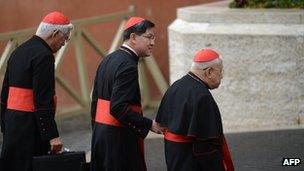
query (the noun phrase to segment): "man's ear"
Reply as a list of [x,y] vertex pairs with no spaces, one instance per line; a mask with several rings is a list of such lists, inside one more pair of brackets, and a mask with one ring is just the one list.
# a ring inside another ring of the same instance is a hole
[[204,75],[208,78],[211,78],[211,67],[210,67],[206,69],[204,73],[206,74]]
[[51,33],[51,37],[55,37],[59,32],[59,30],[54,30],[52,34]]
[[131,33],[130,35],[130,39],[133,43],[136,39],[136,34],[135,33]]

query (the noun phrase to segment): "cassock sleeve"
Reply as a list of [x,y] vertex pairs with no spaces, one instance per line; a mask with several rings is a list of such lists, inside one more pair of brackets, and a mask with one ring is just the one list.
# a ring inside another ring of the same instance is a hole
[[191,114],[192,112],[188,131],[188,135],[191,136],[198,137],[196,138],[205,140],[211,138],[213,139],[216,138],[221,142],[222,134],[223,134],[222,130],[222,126],[220,113],[216,104],[213,98],[210,93],[200,93],[196,91],[194,91],[191,96],[191,100],[192,102],[190,108],[192,109]]
[[136,67],[128,65],[130,66],[123,66],[125,67],[118,72],[114,84],[111,96],[111,113],[117,120],[128,128],[135,132],[139,137],[144,138],[146,137],[152,125],[152,120],[149,119],[142,116],[131,109],[132,101],[134,96],[139,93],[138,82],[138,71]]
[[54,57],[50,55],[42,55],[32,60],[33,72],[33,86],[34,96],[35,114],[38,127],[42,140],[50,140],[59,136],[56,123],[54,119],[55,115],[55,106],[53,97],[55,93],[55,79],[54,70],[55,72],[54,65]]
[[[166,91],[166,92],[163,97],[160,103],[157,114],[155,120],[156,122],[161,124],[162,125],[166,127],[168,127],[168,110],[169,112],[168,108],[170,108],[168,103],[167,103],[170,96],[168,93],[170,91]],[[173,110],[172,108],[171,110]]]
[[92,129],[93,129],[95,121],[96,111],[97,103],[98,99],[97,86],[98,72],[96,72],[96,74],[94,82],[92,95],[91,110],[91,123]]
[[223,141],[222,139],[223,137],[221,129],[222,129],[219,112],[218,114],[215,110],[215,105],[213,100],[211,96],[207,95],[203,95],[198,97],[198,99],[193,100],[193,109],[192,118],[189,130],[189,135],[193,135],[195,137],[193,143],[193,151],[194,155],[198,160],[200,164],[203,169],[201,170],[211,170],[226,171],[223,163],[222,148]]
[[1,108],[0,113],[1,111],[0,115],[1,119],[1,131],[4,135],[5,129],[5,112],[7,108],[7,102],[9,86],[8,73],[8,66],[7,68],[3,82],[1,93]]

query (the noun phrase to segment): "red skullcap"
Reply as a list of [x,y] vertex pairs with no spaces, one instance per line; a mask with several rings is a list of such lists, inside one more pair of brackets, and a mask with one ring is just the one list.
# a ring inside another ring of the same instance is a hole
[[220,55],[215,51],[211,49],[201,49],[203,50],[199,50],[196,54],[193,59],[194,62],[206,62],[211,61],[220,57]]
[[42,22],[50,24],[61,25],[65,25],[70,24],[70,22],[68,18],[61,13],[56,11],[54,12],[52,12],[46,15],[44,18]]
[[124,27],[124,30],[126,30],[131,27],[143,21],[144,19],[140,17],[131,17],[127,22]]

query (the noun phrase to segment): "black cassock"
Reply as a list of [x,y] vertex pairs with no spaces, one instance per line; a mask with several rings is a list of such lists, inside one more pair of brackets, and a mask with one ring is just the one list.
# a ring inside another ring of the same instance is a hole
[[141,107],[141,100],[138,79],[138,58],[134,52],[127,48],[122,46],[116,51],[109,55],[102,61],[97,70],[94,85],[92,100],[91,111],[93,128],[91,156],[92,170],[95,171],[103,171],[107,170],[120,171],[141,171],[146,170],[143,147],[143,140],[147,135],[152,124],[151,120],[142,116]]
[[193,74],[190,71],[187,75],[176,81],[173,85],[169,87],[162,100],[157,114],[156,121],[164,126],[168,127],[168,131],[165,134],[165,154],[167,167],[169,171],[222,171],[226,170],[229,171],[233,170],[233,166],[223,133],[220,111],[209,90],[206,84]]
[[46,155],[50,148],[49,140],[59,136],[54,118],[55,112],[55,103],[54,99],[55,95],[54,58],[52,51],[46,42],[37,36],[33,36],[33,37],[21,45],[14,51],[10,57],[2,86],[1,97],[1,130],[3,134],[3,142],[1,155],[6,171],[32,171],[32,156]]

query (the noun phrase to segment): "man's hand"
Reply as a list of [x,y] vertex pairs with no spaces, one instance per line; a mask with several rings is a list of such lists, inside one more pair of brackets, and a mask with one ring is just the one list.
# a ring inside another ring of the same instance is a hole
[[51,151],[51,154],[59,154],[61,153],[63,148],[63,144],[59,137],[58,137],[56,138],[55,138],[51,140],[50,141],[51,149],[50,153]]
[[153,120],[152,125],[150,130],[155,133],[159,134],[163,134],[163,133],[166,129],[166,128],[161,126],[159,123],[155,122],[155,120]]

